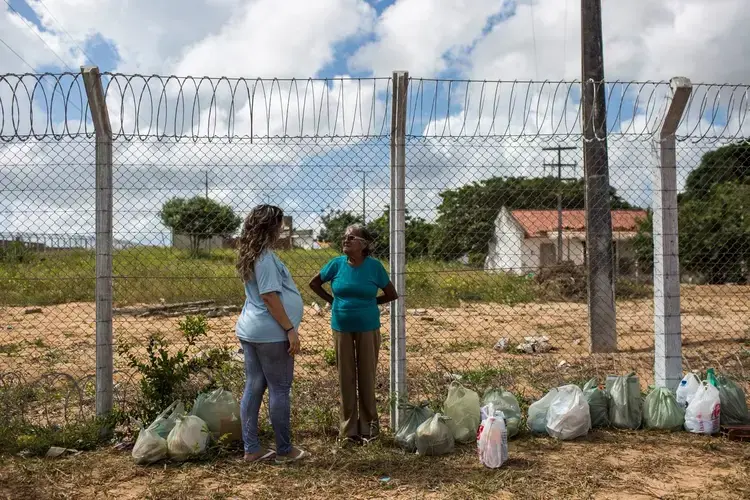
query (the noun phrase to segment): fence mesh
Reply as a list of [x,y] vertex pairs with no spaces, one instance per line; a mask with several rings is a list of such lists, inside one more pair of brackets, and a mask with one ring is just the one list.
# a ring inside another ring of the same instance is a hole
[[[529,401],[551,386],[635,370],[644,385],[653,382],[654,346],[651,217],[654,140],[664,115],[670,88],[665,84],[612,84],[598,89],[607,93],[612,250],[616,303],[617,352],[591,355],[588,330],[585,193],[580,126],[580,84],[411,80],[408,100],[406,154],[406,283],[407,381],[410,399],[442,399],[447,381],[459,380],[479,390],[502,384]],[[195,387],[214,381],[239,393],[244,379],[233,328],[245,295],[234,268],[237,221],[259,202],[280,205],[288,217],[277,251],[294,276],[306,304],[301,334],[304,348],[296,363],[295,412],[329,430],[336,424],[337,391],[329,312],[306,285],[329,259],[339,254],[341,237],[347,224],[364,221],[376,236],[375,256],[387,262],[389,245],[391,79],[281,81],[172,78],[103,75],[114,138],[114,320],[116,401],[127,406],[136,398],[138,377],[131,359],[146,360],[150,338],[163,338],[170,353],[187,346],[178,324],[187,315],[207,316],[210,333],[189,349],[206,359],[225,346],[220,363],[196,376]],[[95,367],[94,139],[82,81],[79,75],[7,75],[1,78],[0,213],[0,386],[5,393],[28,387],[21,411],[53,424],[92,414]],[[715,367],[748,385],[746,369],[750,353],[750,216],[750,147],[738,140],[745,136],[743,87],[697,86],[678,130],[678,165],[683,361],[684,370]],[[233,215],[206,209],[213,219],[170,222],[167,206],[176,199],[230,207]],[[387,416],[389,312],[385,307],[378,394]]]

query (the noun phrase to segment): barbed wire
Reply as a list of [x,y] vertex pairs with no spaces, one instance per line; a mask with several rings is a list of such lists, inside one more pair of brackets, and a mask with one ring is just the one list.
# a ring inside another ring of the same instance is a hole
[[[102,77],[114,139],[128,141],[155,138],[159,140],[320,138],[344,137],[359,138],[389,136],[392,78],[260,79],[129,75],[105,72]],[[558,140],[580,135],[582,109],[580,81],[490,81],[411,78],[408,100],[407,135],[425,137],[545,138]],[[33,139],[92,137],[94,133],[82,76],[76,73],[0,74],[0,138],[6,142]],[[733,140],[747,136],[746,120],[750,106],[747,85],[719,84],[696,84],[678,130],[678,140]],[[640,137],[658,134],[671,93],[668,82],[613,81],[594,85],[594,93],[604,92],[608,110],[607,131],[609,135]],[[596,137],[605,136],[601,129]]]

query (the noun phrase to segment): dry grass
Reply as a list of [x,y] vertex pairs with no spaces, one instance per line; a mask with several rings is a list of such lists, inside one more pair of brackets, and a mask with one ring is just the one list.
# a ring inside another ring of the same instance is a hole
[[748,445],[685,434],[630,433],[614,432],[596,432],[583,441],[557,442],[551,439],[526,437],[511,441],[509,462],[500,470],[488,470],[479,464],[474,447],[464,447],[445,457],[418,457],[393,448],[386,441],[361,448],[339,449],[330,441],[311,438],[302,444],[314,454],[307,462],[291,466],[245,465],[236,453],[201,462],[140,467],[133,465],[128,453],[105,450],[57,460],[8,457],[0,459],[0,498],[156,498],[165,499],[210,498],[442,498],[605,498],[609,499],[668,498],[691,498],[734,499],[750,497],[749,452]]

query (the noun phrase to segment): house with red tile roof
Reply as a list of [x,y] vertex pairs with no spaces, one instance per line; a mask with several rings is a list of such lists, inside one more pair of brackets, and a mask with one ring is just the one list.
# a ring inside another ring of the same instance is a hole
[[[509,210],[503,206],[495,221],[494,230],[485,262],[485,270],[492,272],[508,272],[520,274],[535,272],[542,268],[556,265],[558,257],[557,247],[559,226],[557,210]],[[616,268],[626,270],[633,266],[634,256],[632,241],[637,233],[639,221],[645,219],[647,215],[644,210],[612,210],[613,246],[616,263]],[[576,265],[584,265],[586,258],[586,229],[585,212],[581,210],[562,210],[562,258],[564,262],[571,262]]]

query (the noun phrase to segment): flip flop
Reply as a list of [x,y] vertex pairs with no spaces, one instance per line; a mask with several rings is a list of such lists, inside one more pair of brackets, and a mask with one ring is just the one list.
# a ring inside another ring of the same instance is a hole
[[300,448],[299,451],[299,455],[295,457],[282,457],[276,456],[275,463],[280,465],[285,464],[292,463],[303,459],[310,456],[308,452]]
[[276,451],[274,450],[269,450],[268,452],[263,455],[253,460],[247,460],[243,458],[244,461],[248,463],[253,463],[268,460],[273,457],[276,453]]

